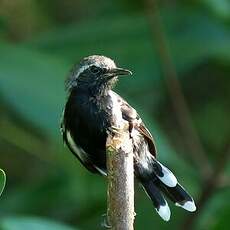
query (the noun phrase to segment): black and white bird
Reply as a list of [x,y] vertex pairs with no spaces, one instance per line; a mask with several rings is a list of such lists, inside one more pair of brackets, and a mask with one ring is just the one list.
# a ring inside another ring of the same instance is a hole
[[135,176],[141,184],[152,201],[157,213],[167,222],[170,218],[170,210],[165,197],[172,201],[175,205],[183,208],[188,211],[192,212],[197,210],[193,199],[178,182],[175,176],[168,168],[158,161],[156,157],[157,153],[153,137],[145,126],[135,109],[129,105],[126,101],[112,90],[118,80],[118,76],[133,74],[129,70],[117,67],[113,60],[104,56],[94,55],[85,58],[77,65],[72,70],[70,75],[66,81],[66,89],[68,92],[68,99],[64,109],[61,125],[61,129],[64,141],[70,150],[90,172],[106,175],[106,144],[107,134],[112,125],[113,116],[123,119],[129,123],[130,138],[132,138],[134,157],[134,164]]

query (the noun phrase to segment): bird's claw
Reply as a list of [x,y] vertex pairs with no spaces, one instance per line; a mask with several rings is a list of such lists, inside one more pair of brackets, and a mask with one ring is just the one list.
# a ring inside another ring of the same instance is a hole
[[102,216],[103,220],[102,221],[101,226],[106,229],[111,229],[111,226],[109,222],[107,214],[103,214]]
[[108,128],[109,132],[113,133],[114,134],[118,134],[116,135],[120,134],[120,128],[115,126],[112,126]]

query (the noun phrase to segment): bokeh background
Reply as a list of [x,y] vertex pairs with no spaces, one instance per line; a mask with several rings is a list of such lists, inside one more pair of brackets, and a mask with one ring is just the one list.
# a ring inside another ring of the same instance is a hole
[[116,90],[136,108],[155,137],[160,159],[174,171],[181,182],[195,198],[198,208],[194,215],[171,205],[172,215],[169,223],[164,223],[155,212],[151,203],[139,186],[135,188],[136,212],[135,229],[229,229],[230,205],[229,175],[230,113],[230,6],[229,0],[165,0],[157,2],[153,0],[100,0],[96,1],[84,0],[0,0],[0,167],[7,173],[7,184],[0,200],[0,230],[41,230],[100,229],[106,209],[106,179],[93,175],[86,171],[68,150],[63,145],[59,129],[59,123],[66,96],[64,89],[64,80],[73,64],[79,61],[82,57],[93,54],[101,54],[111,57],[122,67],[131,69],[134,74],[132,78],[121,78]]

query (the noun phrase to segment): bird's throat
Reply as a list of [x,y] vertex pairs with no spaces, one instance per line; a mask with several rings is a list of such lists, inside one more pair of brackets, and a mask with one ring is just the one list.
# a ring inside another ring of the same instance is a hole
[[90,87],[89,88],[90,93],[92,97],[101,98],[101,97],[103,98],[107,96],[108,96],[109,91],[114,87],[117,81],[117,79],[113,79],[109,80],[110,81],[99,83],[101,82],[97,82],[97,84],[93,85]]

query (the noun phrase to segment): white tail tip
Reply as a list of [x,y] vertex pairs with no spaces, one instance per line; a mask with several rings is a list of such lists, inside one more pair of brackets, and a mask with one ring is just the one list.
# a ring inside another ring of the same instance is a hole
[[160,207],[158,211],[156,208],[156,210],[160,216],[164,221],[169,221],[170,219],[171,214],[170,209],[167,203],[165,204],[167,205],[161,206]]
[[196,207],[194,201],[188,201],[186,202],[182,205],[178,203],[175,203],[175,205],[184,209],[190,212],[192,212],[196,211]]
[[158,162],[160,165],[162,169],[163,176],[162,177],[158,176],[158,177],[163,183],[169,187],[175,187],[177,184],[177,180],[173,173],[167,168],[159,162]]

